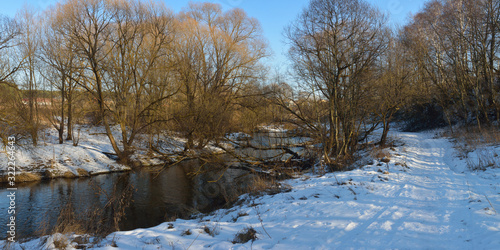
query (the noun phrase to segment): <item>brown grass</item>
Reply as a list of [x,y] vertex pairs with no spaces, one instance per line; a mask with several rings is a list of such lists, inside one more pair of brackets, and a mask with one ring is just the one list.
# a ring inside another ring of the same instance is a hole
[[274,179],[270,178],[266,178],[259,176],[255,176],[253,180],[252,185],[249,185],[249,187],[246,193],[249,193],[250,195],[275,194],[283,192],[290,189],[288,188],[290,187],[284,186],[278,182]]
[[41,180],[41,176],[37,174],[28,172],[23,172],[16,176],[16,182],[26,182],[37,181]]
[[370,156],[374,159],[376,159],[380,161],[383,159],[390,159],[390,153],[388,153],[386,149],[382,148],[381,148],[378,146],[373,146],[369,152]]
[[89,172],[84,169],[80,168],[76,168],[78,169],[76,170],[79,176],[83,177],[87,177],[90,176]]
[[446,137],[450,137],[454,139],[459,150],[467,152],[471,152],[475,150],[478,146],[485,145],[496,145],[500,144],[500,129],[496,127],[491,127],[479,129],[477,126],[472,128],[460,128],[456,129],[452,132],[448,131],[443,133],[442,136]]
[[[18,174],[17,174],[15,178],[15,182],[18,183],[25,182],[29,182],[38,181],[42,179],[42,178],[39,174],[27,172],[22,172]],[[8,176],[6,175],[2,176],[0,176],[0,182],[7,182],[8,180]]]
[[75,178],[77,177],[73,172],[69,171],[66,172],[65,171],[62,177],[65,178]]
[[188,229],[184,230],[181,234],[181,236],[184,236],[188,235],[188,236],[192,234],[192,232]]
[[214,237],[220,233],[220,227],[219,223],[215,223],[215,224],[211,226],[205,225],[202,228],[203,232],[204,232],[213,237]]
[[249,214],[245,212],[239,212],[237,216],[235,217],[233,217],[232,221],[234,222],[238,222],[236,221],[241,217],[248,216]]
[[256,230],[252,227],[247,227],[240,231],[235,235],[235,237],[232,242],[234,244],[243,244],[249,242],[247,241],[252,241],[252,242],[258,239]]
[[80,219],[76,216],[74,212],[74,208],[70,205],[67,205],[61,212],[61,213],[58,219],[56,227],[53,229],[53,233],[58,233],[65,234],[70,233],[79,234],[83,234],[87,233],[85,229],[84,230],[85,227]]
[[[443,136],[452,138],[460,159],[465,159],[469,169],[474,171],[481,170],[486,170],[487,168],[500,166],[500,158],[493,152],[481,148],[485,146],[500,145],[500,129],[493,127],[479,129],[477,126],[472,128],[462,128],[456,129],[452,132],[448,131],[442,134]],[[469,157],[469,156],[474,153],[478,156],[474,158]]]
[[70,243],[68,237],[65,235],[59,234],[53,236],[53,243],[56,249],[67,249],[70,245]]
[[[76,170],[78,174],[77,175],[70,171],[65,172],[61,174],[55,171],[47,169],[41,174],[34,172],[21,172],[16,175],[15,180],[16,183],[30,182],[39,181],[43,178],[53,179],[54,178],[69,178],[86,177],[90,176],[89,172],[81,168],[79,168]],[[0,177],[0,183],[4,182],[8,182],[8,177],[7,175],[3,175],[1,176]]]

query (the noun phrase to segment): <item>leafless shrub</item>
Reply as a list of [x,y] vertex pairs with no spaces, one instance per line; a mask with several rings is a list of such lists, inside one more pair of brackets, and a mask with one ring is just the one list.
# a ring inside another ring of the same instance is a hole
[[390,158],[390,154],[387,151],[380,147],[375,146],[371,149],[370,149],[369,153],[372,158],[379,160],[386,159]]
[[473,127],[461,128],[456,129],[452,132],[448,131],[442,133],[442,136],[452,138],[453,142],[454,142],[457,155],[460,159],[466,159],[467,168],[472,171],[483,171],[489,168],[495,168],[500,166],[500,160],[497,153],[485,149],[485,146],[492,146],[500,144],[500,131],[494,127],[485,128]]
[[[304,93],[300,98],[284,95],[276,98],[276,102],[290,113],[296,120],[300,120],[309,131],[322,143],[323,155],[326,164],[336,170],[342,170],[349,164],[343,164],[357,151],[361,127],[368,119],[370,112],[368,106],[373,104],[371,98],[367,93],[372,93],[374,66],[387,48],[388,38],[391,34],[385,24],[387,19],[384,15],[364,1],[344,0],[335,0],[331,1],[313,0],[309,4],[298,17],[296,21],[290,24],[285,30],[285,35],[290,45],[289,55],[292,67],[298,79],[300,90]],[[337,40],[340,36],[352,38]],[[360,56],[351,56],[353,50]],[[383,114],[389,116],[387,112]]]
[[119,178],[110,191],[103,190],[99,185],[95,185],[95,187],[101,195],[105,195],[107,202],[102,210],[100,225],[98,223],[93,231],[93,232],[97,232],[101,235],[106,235],[114,231],[120,231],[119,224],[120,222],[125,215],[125,209],[129,206],[132,199],[133,191],[134,189],[132,185],[128,180],[128,175],[124,175]]

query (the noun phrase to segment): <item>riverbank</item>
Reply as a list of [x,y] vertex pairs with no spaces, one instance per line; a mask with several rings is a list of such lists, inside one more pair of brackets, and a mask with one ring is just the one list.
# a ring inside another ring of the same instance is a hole
[[[208,248],[215,249],[308,249],[312,248],[331,249],[367,248],[374,249],[425,249],[429,248],[450,249],[493,249],[500,245],[500,189],[500,168],[496,164],[479,171],[469,170],[470,162],[478,160],[475,152],[469,152],[469,158],[459,159],[453,144],[446,138],[435,138],[435,133],[393,133],[404,145],[391,149],[385,160],[376,160],[371,164],[351,171],[332,173],[321,176],[310,174],[283,182],[291,187],[290,192],[258,196],[242,195],[234,207],[217,211],[208,215],[201,215],[196,219],[167,222],[155,227],[112,233],[99,243],[92,246],[92,237],[81,243],[82,236],[57,234],[23,243],[22,246],[28,249],[41,246],[51,249],[58,244],[66,244],[70,249],[84,246],[94,249],[157,249],[161,248],[196,249]],[[486,145],[480,150],[487,150],[498,158],[500,148],[495,145]]]
[[[75,130],[80,131],[75,133],[75,138],[79,142],[75,147],[72,141],[66,141],[62,144],[58,143],[57,131],[53,128],[49,128],[41,131],[39,142],[36,147],[32,145],[30,141],[26,140],[20,142],[15,146],[14,155],[16,166],[16,182],[24,182],[37,181],[43,179],[68,178],[85,177],[107,173],[128,171],[132,169],[128,166],[118,164],[109,153],[113,151],[108,138],[104,133],[103,128],[97,127],[78,126]],[[7,182],[7,169],[5,163],[0,169],[0,182]],[[0,154],[0,162],[8,162],[9,155],[5,151]]]
[[[159,138],[152,138],[142,135],[137,135],[135,152],[130,158],[130,162],[128,166],[116,162],[116,156],[103,127],[96,126],[77,125],[75,129],[75,143],[70,140],[59,145],[57,129],[47,128],[41,131],[38,145],[34,147],[29,139],[18,141],[13,152],[16,164],[16,176],[15,181],[19,183],[37,181],[44,179],[71,178],[86,177],[108,173],[130,171],[134,167],[144,167],[159,166],[169,162],[179,162],[177,154],[183,152],[186,140],[171,134],[164,134]],[[227,136],[230,141],[246,140],[252,136],[242,133],[234,133]],[[287,131],[278,126],[262,126],[259,130],[276,133],[283,133]],[[0,170],[0,184],[8,181],[7,165],[1,165]],[[205,147],[206,152],[221,154],[225,152],[222,148],[210,144]],[[0,153],[0,161],[9,162],[9,152],[4,151]],[[121,136],[119,127],[111,127],[116,139],[120,140]],[[233,142],[219,143],[227,149],[231,149],[235,146]],[[163,155],[156,153],[156,149],[167,155],[172,155],[167,160]],[[154,151],[150,147],[150,143],[154,144]],[[188,157],[181,158],[188,159]]]

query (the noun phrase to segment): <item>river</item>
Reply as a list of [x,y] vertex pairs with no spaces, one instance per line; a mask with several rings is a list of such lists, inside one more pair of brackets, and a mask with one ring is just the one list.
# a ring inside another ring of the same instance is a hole
[[[147,168],[130,172],[106,174],[84,178],[68,179],[54,179],[22,184],[18,184],[16,192],[16,229],[17,239],[40,236],[51,233],[64,211],[71,210],[78,219],[95,211],[101,212],[100,217],[111,217],[116,211],[110,211],[109,201],[111,197],[120,198],[127,187],[131,187],[130,197],[122,197],[129,205],[125,210],[125,215],[119,223],[119,230],[128,230],[155,226],[167,220],[184,216],[195,210],[191,210],[195,196],[193,179],[188,177],[188,173],[193,169],[193,162],[185,162],[159,172]],[[248,143],[255,147],[271,147],[289,143],[296,144],[307,140],[307,138],[287,138],[281,133],[273,133],[269,134],[257,133],[250,139],[239,144]],[[0,183],[0,230],[4,236],[0,236],[3,240],[7,235],[9,219],[8,211],[9,193],[6,183]],[[275,149],[259,150],[243,147],[236,150],[237,154],[268,158],[279,155],[284,151]],[[300,153],[301,147],[293,147],[292,150]]]

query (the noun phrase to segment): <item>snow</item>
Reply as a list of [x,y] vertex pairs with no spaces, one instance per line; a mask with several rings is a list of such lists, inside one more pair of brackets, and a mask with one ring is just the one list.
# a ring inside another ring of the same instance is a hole
[[[68,172],[75,176],[79,176],[86,172],[89,174],[99,174],[117,171],[123,171],[130,170],[129,167],[119,164],[114,160],[109,158],[104,152],[110,153],[114,152],[111,146],[103,128],[97,127],[77,126],[75,129],[75,137],[79,138],[79,142],[77,146],[73,146],[72,141],[66,141],[62,144],[58,144],[58,137],[57,130],[50,128],[41,131],[39,145],[35,147],[26,141],[15,149],[15,158],[18,169],[16,174],[23,172],[37,173],[43,176],[46,171],[51,171],[52,177],[59,177]],[[0,162],[7,162],[8,155],[5,152],[0,154]],[[7,166],[5,163],[0,170],[6,170]],[[80,130],[80,134],[78,137],[78,130]]]
[[[452,143],[447,138],[435,138],[434,133],[404,133],[396,132],[391,135],[405,144],[390,150],[390,162],[386,164],[375,160],[374,164],[346,172],[331,173],[321,176],[309,174],[284,182],[292,188],[290,192],[254,197],[247,195],[240,197],[242,204],[229,209],[223,209],[193,220],[178,220],[150,228],[114,233],[108,236],[93,249],[204,249],[352,249],[500,249],[500,183],[498,167],[490,167],[483,171],[470,171],[467,167],[467,159],[459,159]],[[239,231],[252,226],[257,232],[258,239],[244,244],[233,244],[232,240]],[[490,146],[487,150],[500,154],[498,147]],[[36,244],[32,241],[24,244]],[[192,234],[186,235],[188,229]]]
[[261,130],[273,133],[283,133],[287,132],[287,128],[286,130],[283,125],[263,125],[259,127]]

